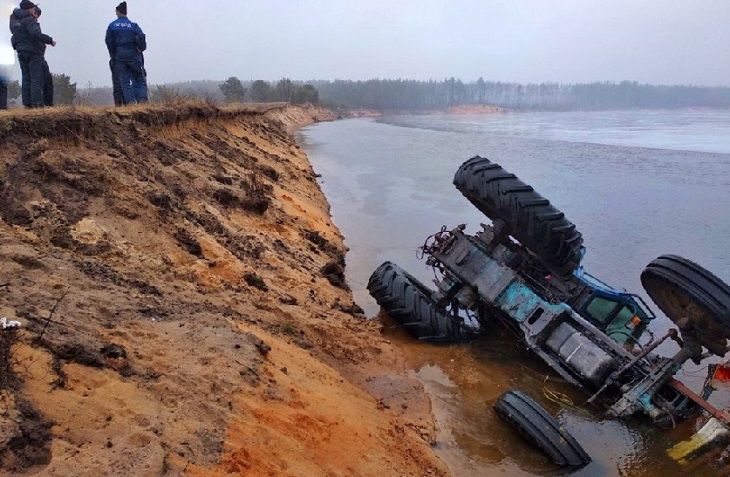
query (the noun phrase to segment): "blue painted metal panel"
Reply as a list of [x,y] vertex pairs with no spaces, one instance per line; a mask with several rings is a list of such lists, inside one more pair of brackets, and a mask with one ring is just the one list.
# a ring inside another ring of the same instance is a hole
[[604,282],[585,271],[584,267],[580,265],[573,273],[573,275],[594,290],[600,290],[607,294],[618,297],[626,295],[626,292],[618,289]]
[[558,304],[551,304],[543,299],[535,293],[526,285],[517,281],[513,281],[497,299],[496,304],[508,315],[517,322],[523,322],[529,318],[534,312],[539,307],[556,315],[570,309],[566,304],[562,303]]

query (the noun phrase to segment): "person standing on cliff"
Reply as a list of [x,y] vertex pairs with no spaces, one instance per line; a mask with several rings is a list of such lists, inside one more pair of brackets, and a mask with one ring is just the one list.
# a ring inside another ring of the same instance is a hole
[[22,75],[22,101],[24,106],[28,108],[42,107],[46,102],[44,97],[45,67],[47,67],[44,57],[46,45],[56,46],[56,42],[49,36],[42,33],[41,27],[37,20],[38,14],[36,10],[36,5],[28,0],[23,0],[13,12],[10,18],[10,30],[12,34],[12,46],[17,51]]
[[[125,103],[122,89],[122,85],[117,72],[114,59],[110,57],[109,64],[111,73],[112,81],[112,86],[113,98],[115,106],[123,106]],[[145,55],[141,54],[142,63],[144,66],[144,56]],[[145,78],[146,76],[146,70],[145,72]]]
[[[44,106],[51,107],[54,105],[54,89],[53,78],[48,63],[45,58],[46,45],[44,43],[41,49],[43,61],[43,96]],[[35,16],[38,21],[42,13],[40,6],[36,5],[35,10]]]
[[127,16],[127,2],[121,2],[116,9],[117,19],[110,23],[107,30],[105,41],[119,82],[120,82],[124,104],[131,104],[148,102],[148,91],[142,54],[146,49],[146,37],[139,25],[130,21]]
[[121,106],[125,105],[121,82],[119,78],[117,73],[114,59],[110,57],[109,64],[111,72],[112,82],[112,89],[114,102],[115,106]]

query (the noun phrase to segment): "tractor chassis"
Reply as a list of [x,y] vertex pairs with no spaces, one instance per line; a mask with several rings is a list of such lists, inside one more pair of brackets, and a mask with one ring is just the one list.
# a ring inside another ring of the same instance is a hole
[[668,383],[686,360],[694,356],[684,349],[673,358],[664,358],[648,353],[668,338],[679,340],[674,332],[649,344],[645,353],[637,357],[563,302],[553,303],[549,298],[550,293],[538,294],[533,286],[511,266],[525,250],[496,233],[493,226],[482,226],[483,230],[473,236],[466,234],[463,226],[436,234],[431,242],[424,247],[428,264],[441,274],[435,298],[439,302],[475,312],[482,327],[494,318],[517,335],[525,346],[568,382],[592,395],[590,403],[600,396],[613,398],[609,414],[618,417],[626,417],[639,412],[647,415],[653,420],[675,422],[686,416],[694,406],[690,399]]

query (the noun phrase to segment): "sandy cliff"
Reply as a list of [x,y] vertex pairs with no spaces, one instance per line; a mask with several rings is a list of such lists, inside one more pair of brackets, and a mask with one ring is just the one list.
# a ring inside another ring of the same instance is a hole
[[138,476],[179,475],[252,476],[371,476],[446,475],[446,470],[430,449],[433,431],[429,405],[419,385],[402,374],[402,360],[380,333],[379,324],[367,321],[355,305],[343,279],[344,246],[306,156],[286,131],[292,127],[333,117],[326,110],[281,105],[223,109],[200,103],[119,110],[59,110],[0,114],[0,315],[24,324],[12,353],[12,372],[0,394],[0,475]]

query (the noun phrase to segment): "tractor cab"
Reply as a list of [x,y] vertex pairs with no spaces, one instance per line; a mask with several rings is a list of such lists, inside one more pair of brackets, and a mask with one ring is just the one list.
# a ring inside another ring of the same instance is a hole
[[582,316],[603,331],[611,338],[617,342],[622,344],[626,343],[631,344],[637,343],[650,322],[655,316],[643,299],[639,296],[614,288],[585,271],[584,267],[578,267],[573,274],[585,287],[573,304],[574,309]]

